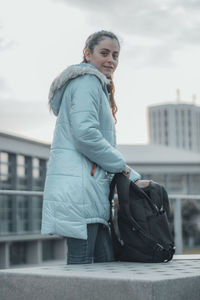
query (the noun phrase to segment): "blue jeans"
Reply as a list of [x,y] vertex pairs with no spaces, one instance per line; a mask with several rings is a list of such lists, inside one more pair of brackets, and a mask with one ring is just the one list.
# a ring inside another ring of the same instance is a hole
[[68,247],[67,256],[67,264],[88,264],[94,262],[107,262],[114,261],[114,257],[111,239],[109,229],[105,225],[97,223],[92,224],[87,224],[88,240],[72,238],[67,238],[67,249]]

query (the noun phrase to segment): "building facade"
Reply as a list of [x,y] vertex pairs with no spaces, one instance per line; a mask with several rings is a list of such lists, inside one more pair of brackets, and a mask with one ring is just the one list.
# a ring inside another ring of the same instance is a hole
[[174,104],[168,104],[149,106],[148,110],[149,140],[151,144],[157,144],[184,149],[190,151],[200,152],[200,107],[193,104],[178,103]]
[[[64,260],[66,255],[66,246],[65,239],[60,237],[40,234],[42,207],[42,193],[44,186],[47,165],[49,156],[50,144],[40,142],[1,132],[0,133],[0,268],[6,268],[31,264],[39,264],[43,262],[55,260]],[[128,164],[141,174],[143,179],[151,179],[165,186],[169,194],[200,194],[200,154],[159,145],[119,145],[118,149],[124,156]],[[15,192],[17,191],[17,195],[4,194],[7,190]],[[33,191],[35,196],[21,193],[20,192]]]
[[166,189],[169,194],[193,194],[200,195],[200,154],[187,151],[179,149],[168,147],[161,145],[156,145],[151,144],[147,145],[119,145],[118,148],[120,152],[124,155],[128,164],[135,169],[142,175],[142,179],[146,179],[155,181],[163,185]]
[[12,195],[0,194],[0,268],[8,268],[16,265],[41,263],[41,262],[54,259],[63,259],[65,246],[64,240],[57,237],[53,237],[40,235],[42,204],[42,193],[38,193],[43,191],[50,145],[36,141],[0,132],[0,190],[4,191],[33,191],[38,192],[33,196],[29,196],[18,193],[18,195]]

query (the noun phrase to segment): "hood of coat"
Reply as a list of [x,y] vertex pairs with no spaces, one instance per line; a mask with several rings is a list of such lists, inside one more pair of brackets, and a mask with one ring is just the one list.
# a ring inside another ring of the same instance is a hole
[[62,97],[66,88],[66,87],[71,80],[79,76],[84,76],[82,75],[89,74],[94,75],[99,78],[103,88],[108,84],[110,83],[110,80],[94,66],[90,64],[86,63],[82,63],[80,64],[72,65],[65,69],[60,75],[55,78],[50,87],[49,96],[49,100],[50,106],[54,114],[57,116],[59,112],[60,106],[62,101]]

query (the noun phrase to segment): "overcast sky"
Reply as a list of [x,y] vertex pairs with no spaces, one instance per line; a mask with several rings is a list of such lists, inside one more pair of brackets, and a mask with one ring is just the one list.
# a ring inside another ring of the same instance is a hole
[[86,39],[93,32],[104,29],[112,31],[117,34],[121,42],[121,50],[119,66],[115,73],[116,99],[118,106],[117,123],[117,131],[118,143],[148,143],[147,122],[147,107],[155,103],[176,102],[176,89],[180,88],[182,101],[192,103],[192,95],[196,93],[196,104],[200,105],[200,0],[194,0],[109,0],[20,0],[0,0],[0,130],[4,130],[34,138],[51,142],[56,117],[49,113],[47,105],[49,87],[54,77],[69,65],[79,63],[82,59],[82,50]]

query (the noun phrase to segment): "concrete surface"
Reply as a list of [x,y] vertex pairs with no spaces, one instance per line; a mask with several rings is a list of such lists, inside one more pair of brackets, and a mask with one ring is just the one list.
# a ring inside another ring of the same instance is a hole
[[200,255],[183,256],[179,255],[174,258],[172,262],[155,264],[131,263],[120,262],[79,265],[68,265],[62,264],[19,269],[9,269],[0,271],[0,299],[3,300],[60,300],[116,300],[200,300]]

